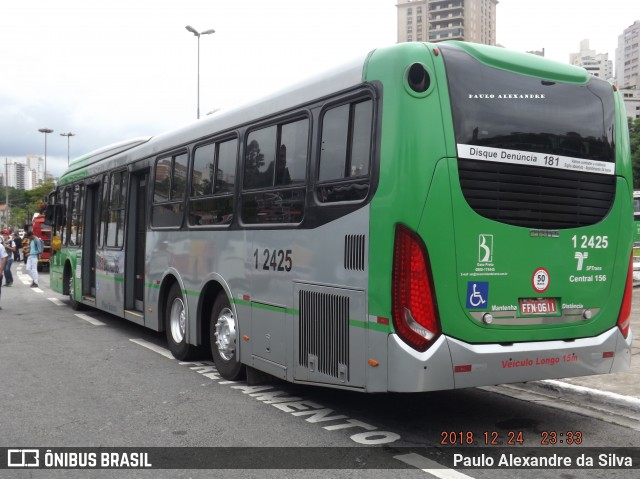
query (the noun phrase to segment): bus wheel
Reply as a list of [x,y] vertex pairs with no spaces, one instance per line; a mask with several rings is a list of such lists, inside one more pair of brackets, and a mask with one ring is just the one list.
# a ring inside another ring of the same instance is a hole
[[165,328],[169,349],[175,358],[181,360],[189,360],[194,358],[197,354],[196,347],[187,343],[187,316],[184,299],[177,283],[171,287],[165,311]]
[[216,299],[213,308],[210,321],[210,343],[213,359],[217,369],[221,376],[228,380],[238,380],[244,378],[245,374],[245,368],[239,360],[237,336],[238,332],[236,319],[235,318],[228,299],[225,293],[220,293]]
[[69,295],[70,305],[72,309],[78,311],[83,309],[83,304],[79,302],[74,299],[74,282],[72,274],[69,274],[68,287],[69,291]]

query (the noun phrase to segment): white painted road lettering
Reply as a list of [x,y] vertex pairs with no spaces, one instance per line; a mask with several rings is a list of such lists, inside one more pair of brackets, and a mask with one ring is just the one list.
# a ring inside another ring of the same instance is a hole
[[[208,361],[201,362],[179,362],[179,364],[185,366],[220,385],[231,385],[230,388],[241,392],[265,404],[269,404],[285,413],[298,417],[304,418],[307,423],[320,424],[322,428],[328,431],[355,430],[350,436],[351,440],[358,444],[370,446],[388,444],[401,440],[401,436],[394,432],[378,430],[376,426],[349,417],[343,414],[337,414],[333,409],[325,407],[317,402],[298,397],[290,396],[287,392],[277,389],[270,385],[262,385],[250,386],[244,382],[228,381],[223,381],[213,363]],[[441,478],[453,478],[458,479],[470,477],[450,469],[443,469],[435,468],[423,469],[424,471]],[[166,357],[174,359],[168,350],[147,341],[131,339],[131,341]],[[394,457],[399,460],[412,465],[417,464],[424,465],[427,460],[431,465],[436,463],[416,454]]]

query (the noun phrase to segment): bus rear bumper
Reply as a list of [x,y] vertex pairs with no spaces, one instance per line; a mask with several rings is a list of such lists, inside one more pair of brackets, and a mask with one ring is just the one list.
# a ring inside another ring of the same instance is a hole
[[614,327],[598,336],[567,341],[558,340],[522,343],[481,345],[471,344],[443,335],[423,354],[407,346],[395,333],[388,336],[388,390],[400,392],[418,392],[492,385],[506,383],[610,373],[627,370],[630,366],[632,333],[625,339],[618,328]]

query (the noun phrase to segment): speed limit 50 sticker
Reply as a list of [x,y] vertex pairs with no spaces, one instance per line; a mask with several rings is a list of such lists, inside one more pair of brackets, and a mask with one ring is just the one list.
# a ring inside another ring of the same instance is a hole
[[532,277],[532,285],[535,290],[540,293],[546,291],[549,285],[550,281],[550,276],[548,271],[544,268],[540,267],[535,270]]

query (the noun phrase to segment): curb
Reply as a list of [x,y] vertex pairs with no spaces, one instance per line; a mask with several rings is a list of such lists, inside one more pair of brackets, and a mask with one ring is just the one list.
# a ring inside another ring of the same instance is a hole
[[556,380],[542,380],[529,383],[527,384],[535,385],[548,390],[552,390],[559,393],[570,393],[594,403],[604,405],[609,407],[613,406],[633,412],[640,413],[640,399],[611,392],[598,390],[582,386],[575,385]]

